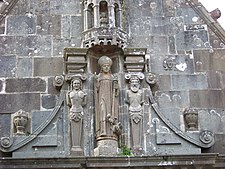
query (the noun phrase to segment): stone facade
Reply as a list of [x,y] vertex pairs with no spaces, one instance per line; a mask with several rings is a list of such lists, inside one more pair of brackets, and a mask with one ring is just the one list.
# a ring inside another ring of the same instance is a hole
[[[225,49],[225,32],[218,23],[197,0],[141,0],[137,1],[105,0],[41,0],[14,0],[10,2],[0,1],[0,63],[0,153],[2,164],[12,168],[17,158],[65,158],[65,162],[59,161],[61,166],[66,163],[68,157],[75,159],[79,156],[84,156],[76,164],[77,168],[95,167],[109,167],[109,162],[111,158],[115,160],[115,166],[122,168],[129,165],[123,161],[130,160],[129,167],[155,167],[160,166],[165,167],[171,165],[176,167],[177,163],[184,168],[191,166],[190,158],[192,157],[199,163],[194,167],[210,167],[219,168],[222,163],[223,156],[210,154],[213,153],[224,154],[225,125],[224,121],[225,95],[224,59]],[[175,156],[172,160],[159,159],[167,155]],[[133,158],[119,157],[127,152]],[[144,166],[139,163],[144,155],[146,162]],[[103,166],[98,160],[106,158]],[[148,157],[157,163],[148,162]],[[205,158],[210,161],[204,163]],[[29,161],[25,168],[29,168]],[[11,157],[4,161],[5,157]]]

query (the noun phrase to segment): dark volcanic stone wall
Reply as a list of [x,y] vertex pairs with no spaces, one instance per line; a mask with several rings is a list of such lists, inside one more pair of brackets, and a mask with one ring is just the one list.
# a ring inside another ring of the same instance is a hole
[[[206,24],[184,0],[126,0],[123,5],[124,13],[124,24],[129,35],[128,44],[128,48],[147,48],[147,53],[146,57],[149,59],[150,71],[157,75],[157,85],[153,89],[154,94],[160,108],[170,121],[174,123],[177,127],[182,129],[184,123],[181,119],[184,108],[196,108],[199,112],[199,130],[207,129],[215,132],[216,145],[205,152],[215,152],[224,153],[225,149],[224,143],[225,135],[225,77],[224,73],[225,69],[225,51],[224,46],[213,32]],[[59,92],[53,86],[53,77],[63,73],[63,49],[66,47],[81,47],[82,41],[81,34],[83,30],[82,8],[79,0],[19,0],[19,1],[3,22],[5,26],[0,32],[0,114],[2,114],[0,121],[0,136],[9,129],[10,114],[21,109],[26,111],[41,110],[45,111],[53,109],[57,101]],[[147,133],[147,127],[144,132]]]

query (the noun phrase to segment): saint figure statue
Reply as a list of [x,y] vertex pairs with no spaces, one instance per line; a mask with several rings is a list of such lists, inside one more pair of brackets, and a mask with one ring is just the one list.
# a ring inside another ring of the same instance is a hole
[[112,75],[111,71],[112,61],[109,57],[105,56],[102,56],[98,61],[98,63],[100,67],[100,73],[96,76],[95,89],[95,93],[96,123],[96,128],[97,140],[103,139],[106,138],[117,138],[115,134],[115,127],[118,116],[118,107],[117,103],[118,89],[118,80]]

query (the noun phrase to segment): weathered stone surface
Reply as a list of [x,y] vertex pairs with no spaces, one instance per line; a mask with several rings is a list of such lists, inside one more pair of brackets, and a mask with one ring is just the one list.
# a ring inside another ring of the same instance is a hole
[[16,56],[0,56],[0,77],[15,77],[16,67]]
[[225,99],[225,94],[223,90],[190,90],[189,99],[190,97],[190,105],[191,107],[208,108],[225,108],[225,102],[224,97]]
[[24,78],[20,79],[6,79],[6,92],[45,92],[46,90],[46,83],[43,79],[39,78]]
[[0,92],[1,92],[3,87],[3,83],[1,79],[0,81]]
[[37,34],[44,35],[48,35],[61,36],[61,16],[59,15],[38,15],[37,18]]
[[[151,68],[153,72],[157,74],[170,75],[176,75],[193,74],[194,72],[194,68],[193,59],[191,59],[190,55],[168,55],[162,55],[154,54],[156,55],[152,55],[150,59],[151,63]],[[171,61],[173,62],[170,62]]]
[[51,56],[52,52],[52,46],[51,48],[52,42],[52,36],[34,36],[32,35],[27,37],[25,36],[0,36],[0,54],[15,54],[19,56]]
[[155,93],[155,97],[158,102],[160,107],[165,108],[182,108],[189,107],[189,93],[186,91],[170,91],[166,92],[166,91],[164,92],[157,92]]
[[11,124],[11,114],[1,114],[0,123],[0,132],[1,130],[0,134],[0,138],[4,136],[10,136]]
[[29,1],[25,0],[19,0],[16,4],[12,9],[10,12],[11,15],[25,15],[29,13]]
[[30,112],[28,111],[34,110],[36,109],[37,111],[40,107],[40,94],[34,93],[23,93],[19,94],[1,94],[0,97],[0,103],[1,101],[0,108],[0,112],[2,113],[6,112],[11,113],[13,113],[17,111],[22,108],[24,110]]
[[80,13],[80,6],[79,1],[75,0],[62,0],[64,1],[58,0],[51,0],[50,3],[50,14],[76,14]]
[[41,15],[45,14],[49,15],[50,13],[50,1],[48,0],[36,1],[38,0],[30,0],[30,9],[32,12],[32,13],[37,15],[41,14]]
[[224,143],[225,138],[225,134],[215,134],[215,145],[212,147],[210,152],[214,152],[222,154],[224,154],[225,148],[225,141]]
[[42,95],[42,107],[46,109],[51,109],[55,107],[56,103],[56,97],[57,96],[53,95],[45,94],[47,95]]
[[34,76],[50,76],[61,75],[63,72],[63,65],[62,67],[63,62],[63,58],[35,58],[34,61]]
[[206,30],[197,30],[193,31],[188,31],[180,32],[180,33],[176,35],[177,49],[178,50],[190,50],[200,48],[200,49],[203,48],[207,47],[205,45],[208,41],[208,35]]
[[224,63],[225,57],[225,50],[223,49],[209,49],[205,50],[195,50],[194,52],[195,70],[197,72],[199,72],[213,70],[217,71],[218,70],[225,70],[225,68],[222,63]]
[[16,71],[17,77],[31,77],[32,75],[32,70],[33,72],[32,65],[32,59],[30,58],[18,58],[17,63],[17,67]]
[[81,39],[79,38],[74,38],[76,37],[68,39],[64,38],[54,38],[53,41],[53,55],[56,56],[62,56],[64,48],[71,47],[80,47],[81,45]]
[[59,93],[60,91],[56,89],[53,85],[53,83],[54,77],[50,77],[49,79],[48,77],[48,84],[47,82],[48,86],[48,93],[54,95],[60,94]]
[[70,25],[72,29],[71,30],[71,37],[76,37],[79,42],[81,43],[81,36],[79,37],[77,37],[77,35],[82,33],[83,28],[82,23],[82,16],[71,16],[71,25]]
[[171,78],[172,90],[182,90],[199,89],[207,89],[208,87],[207,79],[206,75],[202,74],[197,74],[199,75],[173,75]]
[[208,87],[211,89],[222,89],[222,84],[223,84],[221,80],[222,73],[217,71],[209,71],[207,74]]
[[29,17],[29,15],[13,16],[9,16],[7,19],[7,26],[6,33],[10,35],[18,35],[31,34],[35,34],[36,32],[36,17],[31,14]]
[[69,15],[63,15],[62,18],[61,22],[62,28],[61,33],[63,38],[70,38],[71,36],[71,26],[70,28],[71,22],[71,16]]

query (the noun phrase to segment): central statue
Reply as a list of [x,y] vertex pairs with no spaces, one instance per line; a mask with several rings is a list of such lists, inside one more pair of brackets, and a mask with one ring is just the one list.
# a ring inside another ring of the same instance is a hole
[[118,104],[117,100],[118,92],[118,81],[116,77],[111,73],[111,67],[113,63],[111,59],[110,58],[106,56],[102,56],[98,61],[98,63],[100,67],[100,73],[96,76],[95,87],[95,93],[96,123],[96,127],[97,141],[100,140],[109,139],[113,139],[117,140],[116,130],[118,115]]

